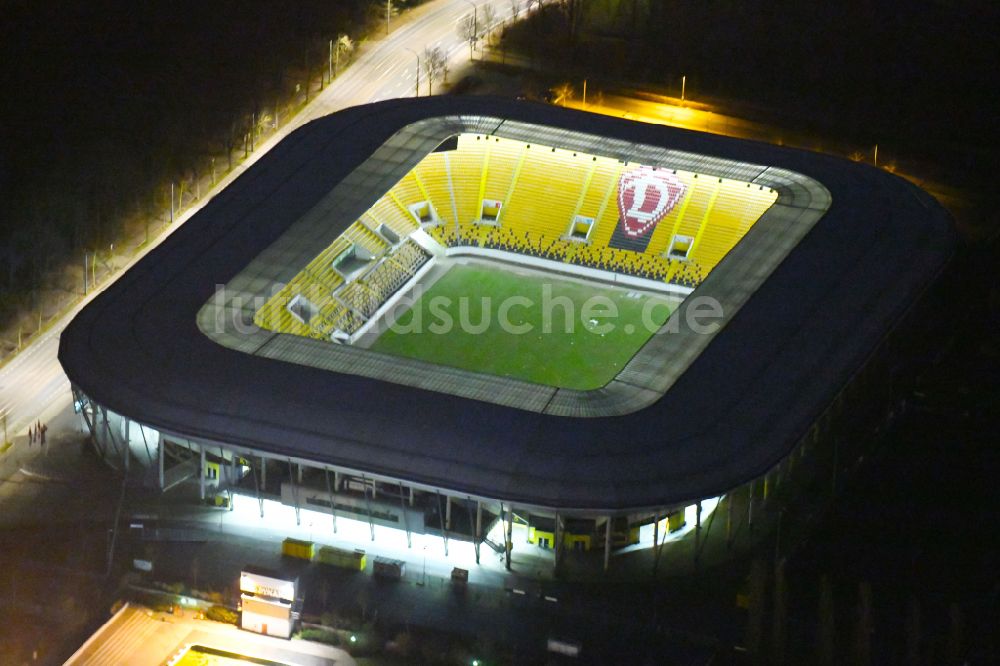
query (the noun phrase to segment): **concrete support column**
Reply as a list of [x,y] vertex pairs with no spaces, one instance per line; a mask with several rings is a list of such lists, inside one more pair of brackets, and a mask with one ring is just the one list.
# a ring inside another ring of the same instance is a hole
[[[125,422],[125,441],[122,442],[122,463],[125,467],[125,473],[128,474],[129,464],[132,460],[131,451],[129,451],[129,438],[128,440],[129,429],[128,424],[131,422],[123,416],[121,420]],[[112,435],[112,439],[114,439],[114,435]]]
[[605,543],[603,569],[606,573],[609,569],[612,539],[612,517],[609,515],[606,522],[605,537]]
[[[258,481],[258,476],[255,468],[255,464],[251,457],[247,459],[250,464],[251,472],[254,483],[254,487],[259,510],[260,517],[264,519],[264,506],[263,499],[261,495],[261,487]],[[234,503],[231,499],[230,506],[231,511],[234,507]],[[263,463],[263,458],[261,458],[261,462]]]
[[298,481],[299,485],[301,485],[303,481],[303,467],[300,463],[297,466],[297,471]]
[[261,485],[262,489],[266,492],[267,482],[267,459],[263,456],[261,456]]
[[512,507],[509,506],[507,514],[505,515],[502,503],[500,504],[502,526],[504,537],[505,565],[506,570],[511,571],[512,534]]
[[205,483],[206,459],[204,445],[200,447],[199,487],[200,499],[204,501],[206,496],[205,491]]
[[298,495],[298,488],[295,479],[295,475],[291,459],[288,460],[289,476],[289,480],[292,487],[292,494],[296,519],[296,524],[297,526],[301,524],[300,515],[300,511]]
[[93,403],[84,400],[84,396],[74,387],[73,392],[74,400],[81,402],[81,408],[80,412],[83,419],[90,432],[92,441],[103,459],[105,457],[104,450],[99,441],[98,434],[97,413]]
[[335,470],[334,473],[334,492],[340,492],[340,473]]
[[450,496],[446,495],[445,498],[445,529],[449,532],[451,529],[451,522],[452,502],[451,504]]
[[[475,533],[474,538],[474,546],[476,563],[479,564],[480,558],[480,547],[482,539],[481,533],[482,519],[482,511],[481,502],[477,499],[476,504]],[[412,488],[411,490],[411,499],[412,497]]]
[[363,474],[362,477],[362,483],[364,490],[364,495],[366,500],[366,504],[368,519],[370,530],[371,541],[375,542],[375,532],[372,513],[371,496],[368,491],[368,487],[367,480]]
[[734,500],[734,493],[731,492],[725,496],[724,500],[726,501],[727,506],[726,529],[726,538],[727,548],[731,548],[732,542],[733,508]]
[[[437,504],[439,525],[442,527],[444,551],[445,557],[448,557],[449,552],[448,535],[448,527],[442,507],[440,491],[436,491],[437,497]],[[447,519],[450,520],[450,510],[449,510]]]
[[332,516],[332,525],[334,534],[337,534],[337,513],[334,494],[331,486],[329,469],[324,467],[324,475],[326,483],[328,495],[328,500],[330,504]]
[[411,531],[408,524],[408,513],[405,504],[404,495],[402,491],[402,487],[400,487],[399,497],[401,512],[407,539],[407,545],[408,549],[412,548],[412,540]]
[[412,507],[414,506],[414,491],[412,487],[410,487],[409,490],[409,506]]
[[158,476],[159,490],[163,491],[165,483],[165,453],[166,439],[161,435],[157,444],[158,452]]
[[659,530],[660,514],[658,510],[654,515],[653,536],[653,544],[654,548],[658,545],[659,539]]
[[144,448],[147,454],[147,458],[151,465],[153,462],[153,458],[151,453],[150,453],[148,441],[145,432],[145,428],[140,424],[138,428],[144,444]]
[[696,565],[700,555],[701,535],[702,520],[701,522],[702,510],[702,504],[700,500],[696,503],[696,517],[694,558]]
[[106,448],[110,449],[110,447],[114,445],[110,435],[110,428],[107,413],[107,409],[101,406],[101,412],[104,426],[103,430],[104,434],[103,436]]
[[558,512],[555,515],[554,538],[554,566],[557,570],[561,562],[563,533],[561,518]]
[[124,467],[127,473],[130,466],[130,419],[123,417],[124,425],[124,441],[123,445]]

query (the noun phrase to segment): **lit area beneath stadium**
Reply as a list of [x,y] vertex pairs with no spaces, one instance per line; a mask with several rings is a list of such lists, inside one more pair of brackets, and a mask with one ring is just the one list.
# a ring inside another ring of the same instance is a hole
[[409,562],[409,570],[448,578],[454,566],[469,571],[473,582],[500,586],[509,573],[548,576],[568,554],[584,569],[609,568],[613,559],[661,544],[681,541],[709,522],[720,498],[618,514],[590,512],[588,517],[536,507],[512,505],[503,501],[470,498],[440,489],[413,487],[389,480],[377,480],[354,472],[266,457],[256,453],[181,441],[102,409],[78,394],[84,421],[93,431],[95,442],[109,461],[127,464],[127,459],[147,463],[146,480],[166,491],[184,484],[210,505],[232,509],[190,514],[213,530],[275,542],[288,538],[349,551],[360,549],[370,554]]
[[[337,529],[333,531],[331,514],[300,508],[297,522],[295,508],[274,500],[263,499],[263,518],[257,498],[238,492],[233,494],[232,511],[219,513],[219,526],[254,532],[262,530],[268,539],[276,541],[288,537],[341,548],[367,550],[370,555],[378,555],[409,562],[419,576],[425,574],[447,578],[455,566],[468,570],[470,582],[499,585],[506,572],[502,555],[486,548],[477,564],[474,544],[469,541],[451,538],[446,541],[439,535],[411,533],[409,537],[404,530],[378,525],[370,526],[368,522],[339,515],[336,521]],[[671,528],[669,519],[664,515],[656,528],[652,522],[638,528],[638,542],[615,551],[616,556],[652,548],[654,543],[667,544],[691,537],[699,522],[697,504],[684,507],[679,527]],[[553,551],[530,543],[528,526],[516,520],[511,527],[511,538],[517,558],[524,565],[529,561],[548,571],[554,559]],[[701,501],[701,525],[706,524],[722,500],[717,497]],[[505,522],[499,520],[485,538],[494,543],[503,543]]]
[[220,522],[241,529],[261,529],[270,532],[269,537],[278,540],[289,536],[320,544],[352,549],[357,548],[368,550],[375,554],[411,562],[411,566],[426,563],[428,573],[441,577],[449,577],[454,566],[470,570],[470,581],[487,582],[483,577],[504,572],[502,559],[483,557],[477,566],[474,546],[471,542],[454,539],[448,539],[446,556],[444,539],[436,535],[411,533],[409,546],[406,531],[379,525],[370,526],[368,522],[338,515],[334,534],[331,514],[301,508],[297,525],[295,508],[270,499],[263,500],[263,518],[260,514],[260,507],[255,497],[237,492],[233,496],[232,512],[220,512]]

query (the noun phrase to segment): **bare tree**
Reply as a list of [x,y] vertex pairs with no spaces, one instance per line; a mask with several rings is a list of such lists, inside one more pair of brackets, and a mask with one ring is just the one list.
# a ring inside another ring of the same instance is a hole
[[561,104],[565,106],[566,102],[573,96],[574,90],[571,84],[567,83],[562,83],[551,90],[554,96],[553,101],[554,104]]
[[566,20],[567,34],[570,44],[575,44],[578,34],[582,11],[582,4],[581,0],[559,0],[559,8],[564,15]]
[[872,596],[872,589],[870,583],[863,581],[859,585],[859,599],[856,610],[856,618],[854,642],[854,663],[858,666],[870,666],[872,662],[871,643],[871,637],[874,630]]
[[467,14],[459,21],[458,28],[458,35],[464,40],[468,41],[470,46],[470,62],[473,58],[473,50],[475,41],[477,38],[477,21],[474,14]]
[[480,11],[481,15],[480,21],[481,31],[487,44],[492,48],[496,46],[500,31],[496,30],[498,22],[498,13],[495,5],[491,3],[487,3],[481,7]]
[[818,614],[817,646],[816,663],[822,666],[832,666],[835,662],[836,629],[835,608],[832,583],[829,576],[823,575],[820,582],[820,594]]
[[520,12],[522,5],[522,0],[510,0],[511,16],[512,20],[515,20],[518,16]]
[[488,3],[480,7],[481,18],[483,29],[480,31],[487,35],[492,30],[497,18],[497,11],[495,6],[491,3]]
[[423,54],[423,63],[428,83],[428,95],[433,95],[432,89],[434,80],[440,76],[445,66],[446,59],[441,47],[425,47]]

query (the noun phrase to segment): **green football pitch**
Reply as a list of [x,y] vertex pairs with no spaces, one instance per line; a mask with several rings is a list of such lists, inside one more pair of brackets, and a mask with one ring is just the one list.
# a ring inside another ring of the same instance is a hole
[[520,274],[499,266],[459,264],[452,267],[417,298],[410,308],[400,312],[369,348],[376,351],[474,371],[563,388],[590,390],[606,385],[667,319],[676,302],[632,290],[535,274]]

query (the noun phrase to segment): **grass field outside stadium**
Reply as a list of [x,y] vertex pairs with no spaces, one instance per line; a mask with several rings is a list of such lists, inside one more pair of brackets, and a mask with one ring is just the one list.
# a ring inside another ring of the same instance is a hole
[[513,378],[555,387],[585,390],[597,389],[612,380],[651,336],[664,324],[677,303],[669,298],[626,288],[535,273],[524,273],[484,264],[455,264],[426,290],[418,286],[412,295],[387,316],[386,329],[370,346],[372,350],[477,372]]

